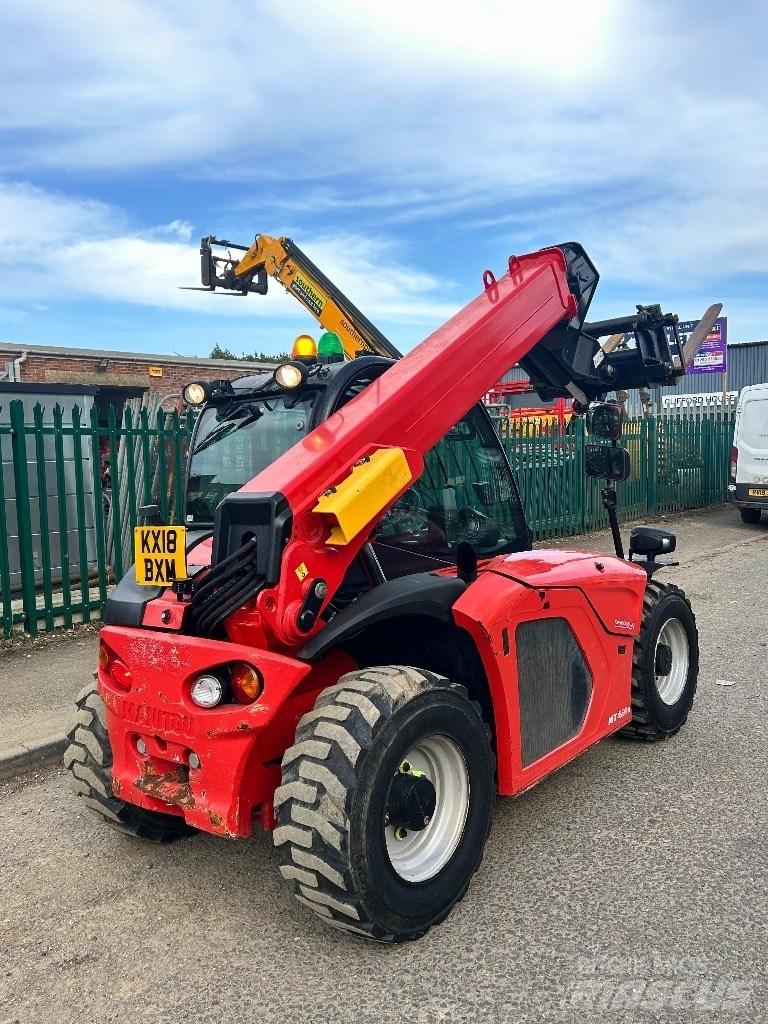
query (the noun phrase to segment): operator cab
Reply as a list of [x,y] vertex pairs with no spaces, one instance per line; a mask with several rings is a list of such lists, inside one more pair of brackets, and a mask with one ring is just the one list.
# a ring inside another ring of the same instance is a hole
[[[424,472],[415,485],[406,491],[378,524],[373,536],[349,571],[344,586],[333,602],[338,608],[378,583],[415,573],[456,567],[462,543],[471,545],[478,559],[530,549],[531,538],[512,473],[497,435],[483,405],[474,406],[426,455]],[[388,370],[394,360],[365,354],[348,361],[328,355],[309,348],[312,339],[302,335],[294,347],[293,358],[271,372],[267,371],[224,382],[188,385],[184,397],[203,399],[191,442],[187,477],[185,522],[190,529],[213,529],[215,511],[220,502],[289,450],[295,443],[349,403]]]

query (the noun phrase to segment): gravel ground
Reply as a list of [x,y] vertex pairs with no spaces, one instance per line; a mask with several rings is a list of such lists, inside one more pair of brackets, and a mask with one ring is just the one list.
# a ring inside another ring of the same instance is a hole
[[727,509],[678,527],[685,558],[681,568],[664,576],[687,588],[698,617],[702,648],[700,691],[688,726],[676,739],[655,746],[608,739],[516,801],[499,801],[485,860],[465,899],[444,924],[418,943],[386,949],[328,929],[290,897],[279,876],[269,836],[232,844],[202,836],[171,847],[154,847],[112,834],[82,810],[58,770],[30,774],[0,787],[0,1022],[177,1022],[409,1022],[585,1020],[765,1021],[768,954],[766,885],[767,643],[768,522],[749,531]]

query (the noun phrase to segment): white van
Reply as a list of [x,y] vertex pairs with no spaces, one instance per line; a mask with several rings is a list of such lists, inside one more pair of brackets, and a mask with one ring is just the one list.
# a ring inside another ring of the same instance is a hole
[[730,481],[728,488],[729,500],[740,510],[742,519],[746,523],[758,523],[763,510],[768,511],[768,383],[746,386],[741,392],[737,406],[731,462]]

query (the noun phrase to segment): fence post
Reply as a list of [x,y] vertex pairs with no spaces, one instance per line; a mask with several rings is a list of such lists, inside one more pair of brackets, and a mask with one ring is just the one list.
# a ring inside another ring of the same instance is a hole
[[15,400],[10,403],[11,442],[15,484],[19,554],[24,622],[25,629],[33,636],[37,634],[37,618],[32,541],[32,529],[27,460],[25,419],[23,403],[19,400]]
[[101,475],[100,437],[99,432],[98,411],[96,406],[92,404],[90,414],[91,454],[95,523],[95,537],[98,577],[100,614],[104,612],[107,594],[107,574],[105,540],[106,522]]
[[61,566],[62,610],[65,628],[73,628],[71,584],[71,570],[69,546],[69,520],[67,508],[67,498],[64,453],[64,424],[62,407],[57,403],[53,409],[55,466],[57,486],[57,500]]
[[[2,627],[0,633],[6,637],[10,637],[13,629],[12,598],[11,593],[9,555],[7,539],[8,535],[6,519],[4,468],[0,458],[0,596],[2,600],[2,613],[0,620]],[[3,435],[0,433],[0,456],[2,453]]]
[[588,481],[584,472],[585,440],[585,425],[583,416],[574,416],[570,422],[575,423],[574,436],[575,458],[575,491],[579,499],[579,506],[576,513],[577,533],[586,533],[587,521],[586,506]]
[[173,476],[174,504],[174,517],[173,522],[177,524],[185,524],[185,502],[184,471],[182,455],[181,432],[181,424],[178,412],[175,408],[171,415],[172,434]]
[[138,509],[136,491],[136,479],[134,426],[133,415],[130,406],[125,407],[123,422],[123,432],[125,439],[125,451],[126,455],[125,466],[127,483],[128,513],[131,532],[138,523]]
[[647,511],[650,516],[656,516],[658,512],[658,468],[659,464],[658,453],[658,421],[656,416],[652,416],[645,421],[647,423],[646,440],[647,492]]
[[120,491],[121,483],[118,464],[118,453],[119,435],[114,405],[110,405],[108,413],[108,432],[110,456],[112,501],[111,505],[112,515],[112,550],[114,577],[116,582],[120,581],[123,575],[122,540],[122,520],[120,504]]
[[47,503],[48,502],[45,452],[44,409],[38,401],[34,406],[33,413],[35,432],[35,450],[38,485],[38,500],[40,520],[41,569],[45,615],[45,628],[50,631],[54,629],[53,595],[49,523]]
[[159,485],[159,504],[163,523],[170,523],[169,512],[168,487],[168,470],[166,462],[166,415],[162,408],[158,408],[156,417],[157,439],[157,470]]
[[[90,585],[87,552],[87,534],[85,504],[83,464],[81,410],[76,404],[72,410],[73,444],[73,455],[76,497],[76,516],[78,536],[78,548],[82,622],[90,622]],[[94,507],[94,517],[96,512]]]

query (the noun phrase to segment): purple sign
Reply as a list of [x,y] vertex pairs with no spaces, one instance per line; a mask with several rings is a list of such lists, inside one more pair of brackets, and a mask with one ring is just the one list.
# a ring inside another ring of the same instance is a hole
[[[724,373],[727,368],[727,317],[720,317],[715,322],[711,330],[703,342],[687,371],[690,374],[715,373]],[[682,346],[684,346],[699,321],[679,322],[678,327]]]

